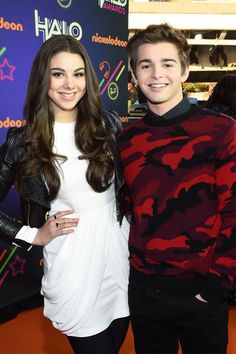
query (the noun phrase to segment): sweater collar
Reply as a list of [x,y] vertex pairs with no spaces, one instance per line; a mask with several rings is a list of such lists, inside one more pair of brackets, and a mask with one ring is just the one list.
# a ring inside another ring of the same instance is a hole
[[154,122],[152,123],[170,120],[178,116],[180,116],[184,114],[190,110],[191,106],[191,105],[187,97],[184,97],[176,106],[171,109],[166,113],[162,116],[159,115],[149,110],[147,114],[144,118],[145,121]]

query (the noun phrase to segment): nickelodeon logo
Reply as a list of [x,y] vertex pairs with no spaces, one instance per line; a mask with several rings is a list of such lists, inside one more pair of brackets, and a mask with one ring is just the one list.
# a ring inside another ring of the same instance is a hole
[[9,118],[11,117],[6,117],[6,119],[4,120],[0,120],[0,129],[3,128],[16,127],[20,128],[19,127],[26,125],[26,121],[24,120],[14,120]]
[[126,47],[127,45],[127,41],[120,40],[116,35],[116,38],[112,38],[109,34],[109,36],[100,36],[97,32],[96,35],[92,35],[92,42],[100,43],[115,46]]
[[3,29],[15,31],[23,31],[23,25],[20,23],[11,22],[5,21],[3,17],[0,17],[0,29]]

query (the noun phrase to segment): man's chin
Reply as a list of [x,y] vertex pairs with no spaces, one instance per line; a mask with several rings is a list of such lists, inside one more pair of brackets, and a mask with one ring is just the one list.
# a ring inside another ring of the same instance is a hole
[[163,100],[152,100],[148,98],[146,98],[148,104],[149,103],[153,105],[159,105],[163,103],[165,103],[165,101]]

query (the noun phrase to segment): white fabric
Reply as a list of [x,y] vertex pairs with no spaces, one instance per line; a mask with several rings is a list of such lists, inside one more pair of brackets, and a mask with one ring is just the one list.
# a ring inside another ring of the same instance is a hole
[[76,336],[89,336],[100,332],[109,326],[114,319],[129,316],[127,293],[129,267],[128,256],[128,233],[129,225],[125,219],[120,227],[116,219],[114,184],[108,190],[102,193],[96,193],[88,184],[85,177],[88,162],[78,159],[79,153],[74,143],[74,123],[55,123],[54,131],[55,135],[55,144],[54,148],[56,152],[68,156],[66,162],[61,163],[61,188],[58,196],[51,206],[51,214],[64,210],[73,209],[80,222],[71,235],[57,237],[44,248],[44,274],[42,282],[42,293],[45,297],[44,305],[44,315],[50,319],[55,327],[67,335]]
[[[19,239],[27,242],[31,244],[32,244],[33,241],[38,231],[38,228],[33,228],[29,226],[24,225],[18,232],[15,237],[17,239]],[[30,250],[32,247],[33,246],[29,246],[28,250]]]

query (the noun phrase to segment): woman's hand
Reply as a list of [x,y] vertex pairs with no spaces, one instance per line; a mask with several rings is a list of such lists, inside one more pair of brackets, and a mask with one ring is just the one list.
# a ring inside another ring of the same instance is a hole
[[79,218],[76,218],[64,217],[71,214],[73,214],[74,210],[68,210],[66,211],[62,211],[58,212],[50,217],[48,219],[45,223],[38,231],[34,239],[32,244],[35,245],[44,246],[48,244],[50,242],[56,237],[69,234],[74,232],[74,228],[78,225]]

